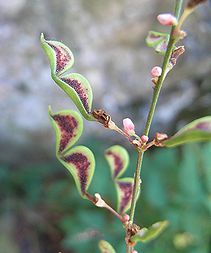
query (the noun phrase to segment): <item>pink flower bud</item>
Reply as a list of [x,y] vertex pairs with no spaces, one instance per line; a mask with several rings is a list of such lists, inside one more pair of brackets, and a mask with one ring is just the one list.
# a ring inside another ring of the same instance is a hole
[[165,26],[170,26],[179,24],[178,23],[177,18],[171,14],[167,13],[163,14],[161,14],[157,16],[157,21],[158,19],[159,23]]
[[151,72],[151,76],[154,78],[155,77],[159,77],[162,73],[162,68],[158,66],[156,66],[152,68]]
[[130,220],[130,216],[126,214],[123,216],[123,221],[126,222],[128,222]]
[[155,138],[157,141],[161,141],[167,139],[168,137],[168,135],[164,133],[156,133]]
[[138,253],[138,251],[134,250],[133,249],[132,253]]
[[135,127],[132,121],[130,120],[132,119],[126,118],[122,120],[124,121],[123,122],[124,132],[130,135],[134,134],[135,132]]
[[149,139],[149,137],[145,135],[142,135],[141,138],[142,143],[147,143]]

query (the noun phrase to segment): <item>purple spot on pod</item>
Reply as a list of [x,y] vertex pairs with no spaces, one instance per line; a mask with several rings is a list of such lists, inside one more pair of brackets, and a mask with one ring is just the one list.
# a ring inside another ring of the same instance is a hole
[[86,187],[88,178],[88,172],[90,164],[90,163],[86,156],[81,153],[74,153],[72,154],[67,156],[62,159],[66,162],[74,165],[77,171],[77,173],[80,183],[81,191],[84,195],[86,191]]
[[111,151],[106,152],[106,155],[108,155],[112,157],[114,162],[114,178],[116,178],[119,173],[123,168],[123,164],[122,160],[120,156]]
[[148,38],[152,41],[154,42],[159,41],[164,38],[165,38],[165,36],[157,35],[153,33],[150,33],[150,34]]
[[62,71],[70,61],[71,59],[71,57],[68,51],[64,47],[60,46],[56,46],[51,43],[48,42],[48,45],[55,51],[56,57],[56,73],[58,73]]
[[127,182],[118,182],[119,187],[122,193],[122,195],[121,193],[122,198],[120,202],[120,213],[124,213],[123,212],[125,208],[131,200],[132,196],[132,189],[133,191],[132,186],[134,184]]
[[163,42],[156,48],[158,51],[165,52],[167,49],[168,44],[166,40],[165,41],[161,41]]
[[161,39],[161,36],[160,35],[150,34],[149,38],[153,40],[157,40]]
[[89,113],[89,108],[88,101],[87,90],[84,86],[83,88],[82,82],[81,84],[78,80],[69,78],[61,78],[61,80],[68,84],[71,87],[75,90],[79,97],[86,111]]
[[58,114],[51,117],[55,120],[55,121],[59,127],[61,132],[61,140],[59,146],[59,151],[62,152],[66,147],[70,141],[75,135],[75,132],[77,128],[78,124],[78,123],[75,118],[69,115],[60,115]]
[[202,123],[198,123],[195,127],[197,129],[204,131],[211,131],[211,122],[200,122]]

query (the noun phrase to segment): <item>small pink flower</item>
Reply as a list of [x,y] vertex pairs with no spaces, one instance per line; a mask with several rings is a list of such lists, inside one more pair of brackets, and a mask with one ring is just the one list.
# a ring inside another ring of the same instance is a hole
[[134,250],[133,249],[132,253],[138,253],[138,251]]
[[165,25],[163,26],[168,26],[177,25],[178,23],[177,18],[171,14],[167,13],[163,14],[161,14],[157,16],[157,18],[160,24]]
[[124,121],[123,122],[124,132],[130,135],[134,134],[135,132],[135,127],[132,121],[130,120],[132,119],[126,118],[122,120]]
[[151,72],[151,76],[154,78],[155,77],[159,77],[162,73],[162,68],[158,66],[156,66],[152,68]]
[[130,216],[126,214],[124,214],[123,219],[124,222],[128,222],[130,220]]
[[147,143],[149,139],[149,137],[145,135],[142,135],[141,138],[142,143]]

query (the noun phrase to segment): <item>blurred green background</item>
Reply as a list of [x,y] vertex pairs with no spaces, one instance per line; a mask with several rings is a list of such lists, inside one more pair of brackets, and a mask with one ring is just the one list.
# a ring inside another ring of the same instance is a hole
[[[150,29],[162,30],[155,17],[162,12],[171,12],[175,1],[163,0],[14,0],[0,0],[0,160],[0,253],[70,253],[99,252],[97,246],[99,239],[109,240],[119,253],[125,252],[123,231],[120,223],[104,210],[98,209],[80,198],[75,188],[72,178],[55,158],[54,137],[47,114],[48,104],[52,106],[53,111],[70,108],[75,109],[74,105],[62,91],[51,80],[48,62],[40,46],[39,39],[40,33],[44,32],[47,39],[54,39],[62,41],[74,51],[75,63],[72,72],[80,73],[87,77],[92,86],[94,95],[94,108],[104,108],[121,127],[123,118],[129,117],[135,122],[137,133],[142,133],[152,93],[152,89],[149,72],[153,65],[161,65],[162,58],[145,46],[145,38]],[[211,144],[198,144],[176,149],[151,149],[145,156],[142,174],[143,183],[141,196],[137,209],[136,222],[142,226],[149,226],[156,221],[166,219],[170,220],[170,226],[160,237],[151,243],[137,246],[138,253],[211,253]],[[166,132],[169,136],[186,123],[199,117],[211,115],[211,11],[208,4],[200,7],[189,19],[184,27],[188,34],[184,42],[187,51],[179,60],[175,70],[170,73],[165,83],[158,105],[151,133],[152,138],[155,132]],[[136,156],[122,138],[94,123],[84,122],[85,128],[80,144],[86,145],[94,152],[97,162],[95,176],[90,190],[92,193],[99,192],[111,205],[116,206],[116,193],[111,180],[108,167],[103,156],[104,150],[114,144],[120,144],[127,148],[130,153],[131,162],[127,175],[133,176]]]
[[[5,253],[34,252],[38,253],[69,252],[98,252],[97,244],[100,239],[105,239],[112,243],[118,252],[125,252],[124,235],[121,223],[106,211],[93,206],[88,202],[80,198],[70,175],[55,159],[45,164],[39,162],[25,166],[21,165],[13,166],[1,165],[0,180],[1,203],[0,208],[1,212],[0,225],[1,233],[0,240],[1,250]],[[138,252],[153,253],[171,252],[176,253],[211,253],[211,247],[211,161],[210,157],[211,151],[211,144],[203,144],[201,145],[187,145],[180,149],[161,149],[148,152],[145,156],[142,177],[142,192],[137,208],[136,222],[142,226],[148,226],[157,221],[166,219],[170,220],[170,226],[161,236],[154,241],[145,245],[136,246]],[[86,145],[94,151],[96,158],[96,170],[90,191],[91,193],[99,192],[111,205],[116,206],[116,193],[110,175],[108,166],[103,158],[104,149],[109,147],[96,139],[91,138],[85,141]],[[136,157],[132,152],[130,156],[131,162],[126,174],[133,175]]]

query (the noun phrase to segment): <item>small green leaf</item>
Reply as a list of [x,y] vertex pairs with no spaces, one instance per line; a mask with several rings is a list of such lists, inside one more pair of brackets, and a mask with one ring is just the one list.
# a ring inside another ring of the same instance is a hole
[[143,228],[139,231],[133,236],[132,236],[130,240],[133,242],[141,242],[143,243],[148,242],[156,238],[157,237],[165,230],[169,223],[168,221],[159,221],[161,222],[154,223],[151,227],[147,228]]
[[157,32],[155,31],[149,31],[148,35],[146,39],[146,42],[147,46],[154,48],[156,52],[162,55],[165,54],[167,47],[169,39],[169,34]]
[[[129,178],[122,178],[115,181],[116,185],[118,200],[118,212],[122,213],[126,213],[129,209],[131,205],[132,196],[133,190],[133,186],[134,180],[135,179],[127,177]],[[137,196],[138,198],[138,193]]]
[[52,78],[58,85],[73,101],[84,118],[88,120],[95,120],[91,114],[93,96],[91,87],[87,79],[81,75],[76,73],[70,74],[66,72],[69,71],[72,66],[74,62],[74,58],[72,53],[69,48],[60,42],[54,41],[49,41],[45,40],[44,36],[45,35],[41,34],[41,44],[49,60],[51,70],[51,74]]
[[162,142],[163,145],[167,147],[174,147],[179,145],[188,143],[192,142],[211,141],[211,116],[207,116],[196,120],[183,127],[183,128],[174,135],[168,139]]
[[113,179],[118,178],[123,174],[127,167],[129,162],[129,156],[127,150],[122,147],[118,145],[113,145],[115,146],[112,146],[105,151],[105,156],[107,161],[108,161],[111,171],[112,177]]
[[56,154],[63,153],[66,151],[77,142],[81,135],[83,130],[83,122],[80,116],[77,112],[70,110],[66,110],[60,111],[56,113],[52,113],[50,106],[49,109],[49,114],[52,124],[53,128],[55,129],[56,139]]
[[72,175],[75,181],[78,190],[80,194],[83,198],[86,198],[86,194],[94,173],[95,167],[95,159],[93,154],[87,147],[83,146],[78,146],[68,151],[63,155],[58,156],[59,161],[67,168]]
[[112,246],[106,241],[105,240],[101,240],[98,245],[101,252],[102,253],[116,253],[116,252]]

